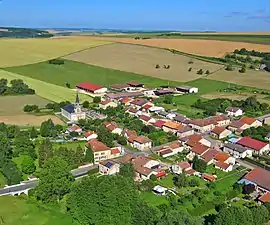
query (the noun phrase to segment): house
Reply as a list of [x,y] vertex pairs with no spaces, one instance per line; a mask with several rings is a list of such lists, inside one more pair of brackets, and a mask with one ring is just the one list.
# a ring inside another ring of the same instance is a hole
[[72,122],[76,122],[81,119],[86,119],[86,113],[82,111],[80,104],[80,102],[79,97],[77,92],[75,103],[76,104],[71,104],[67,105],[62,108],[61,109],[61,115],[67,119],[68,120]]
[[240,158],[251,157],[252,155],[252,150],[250,150],[247,148],[237,144],[229,143],[225,143],[223,149],[224,152],[228,153],[233,156],[233,157],[237,159]]
[[81,93],[88,94],[105,94],[103,93],[107,92],[107,88],[104,87],[100,85],[88,83],[89,82],[86,82],[76,85],[77,91]]
[[205,180],[205,181],[212,182],[216,180],[218,178],[214,175],[212,175],[204,173],[204,174],[201,175],[201,178]]
[[244,117],[239,120],[239,121],[243,123],[248,125],[249,126],[248,128],[252,127],[256,127],[254,128],[261,126],[262,126],[262,122],[258,120],[255,118]]
[[263,154],[264,152],[268,152],[270,150],[269,143],[267,143],[260,141],[256,140],[246,136],[246,137],[241,138],[237,143],[237,144],[247,148],[253,151],[253,153],[259,154]]
[[215,168],[219,169],[224,172],[229,172],[233,170],[233,165],[231,164],[226,163],[221,161],[217,161],[219,162],[216,162]]
[[190,126],[196,131],[202,133],[208,132],[212,130],[215,126],[216,125],[212,122],[214,121],[210,121],[203,119],[195,119],[190,121],[189,126]]
[[192,136],[185,137],[180,139],[180,143],[181,141],[186,147],[190,149],[191,148],[198,144],[201,144],[206,146],[211,147],[211,142],[199,135],[190,135]]
[[138,109],[134,108],[130,108],[126,111],[129,115],[134,116],[140,111]]
[[114,102],[110,100],[105,100],[101,102],[100,101],[99,108],[106,110],[109,106],[110,107],[114,108],[117,107],[117,103]]
[[168,189],[164,187],[158,185],[156,186],[152,189],[153,193],[160,196],[164,196],[168,193]]
[[229,130],[235,133],[240,134],[244,131],[244,130],[249,128],[249,125],[248,125],[243,122],[239,121],[235,121],[231,123],[228,127]]
[[243,110],[241,108],[237,107],[227,107],[225,111],[228,116],[235,117],[242,116],[243,114]]
[[169,113],[165,111],[161,111],[157,112],[157,115],[161,117],[166,118],[167,116],[168,114],[169,116]]
[[171,111],[169,112],[168,113],[166,117],[168,119],[172,120],[176,117],[176,113]]
[[162,129],[163,125],[167,122],[166,121],[160,120],[155,120],[157,121],[152,124],[155,128]]
[[180,86],[176,87],[176,89],[177,92],[186,93],[198,93],[198,88],[189,86]]
[[114,84],[113,86],[112,84],[110,88],[113,90],[120,91],[127,91],[125,92],[131,91],[136,89],[129,86],[131,85],[125,84]]
[[133,101],[133,99],[128,97],[123,97],[125,98],[122,98],[118,100],[121,104],[125,106],[129,106],[131,101]]
[[231,134],[232,134],[232,131],[228,130],[223,127],[216,126],[211,132],[211,135],[215,138],[219,139],[223,139],[227,137]]
[[260,196],[258,200],[263,204],[268,203],[270,203],[270,192],[266,192],[268,193],[264,193],[261,197]]
[[104,161],[110,159],[120,156],[120,150],[115,148],[111,149],[103,143],[95,139],[90,139],[92,140],[88,141],[88,144],[93,152],[94,156],[94,163],[101,162],[99,161]]
[[188,126],[181,126],[177,131],[177,137],[182,138],[193,135],[194,133],[194,129]]
[[156,113],[162,111],[164,111],[164,108],[163,107],[151,106],[153,107],[149,108],[149,112],[152,113]]
[[263,120],[264,124],[269,125],[270,125],[270,114],[268,114],[268,116],[264,118],[264,122]]
[[157,154],[162,157],[164,158],[175,155],[183,151],[184,149],[184,148],[180,142],[178,141],[174,141],[176,142],[173,142],[167,145],[165,145],[160,149],[157,150],[156,153]]
[[127,139],[129,139],[131,137],[137,137],[137,132],[134,130],[130,130],[125,128],[122,133],[123,136]]
[[98,135],[93,131],[87,131],[84,135],[85,139],[88,141],[92,139],[97,139],[98,137]]
[[223,162],[229,164],[235,165],[235,161],[236,161],[234,157],[230,156],[228,153],[220,152],[219,153],[215,155],[215,159],[217,163],[218,161]]
[[140,109],[145,105],[150,103],[145,99],[141,98],[137,98],[135,99],[134,100],[130,102],[130,105],[139,110]]
[[111,133],[121,135],[122,131],[123,131],[122,128],[119,127],[117,123],[113,122],[110,122],[106,121],[103,123],[104,125]]
[[137,149],[141,151],[150,150],[148,149],[152,148],[152,140],[145,136],[140,136],[136,137],[130,137],[128,140],[129,143],[132,147]]
[[187,119],[186,116],[182,115],[178,114],[180,115],[176,115],[173,119],[174,121],[181,124]]
[[169,132],[173,133],[174,134],[183,126],[179,124],[171,121],[168,121],[164,123],[162,127],[163,131],[168,133]]
[[70,133],[74,132],[80,134],[82,133],[82,128],[75,124],[74,124],[66,130],[68,131],[66,132]]
[[155,123],[156,120],[153,118],[149,116],[145,115],[142,115],[138,118],[146,125],[148,125],[152,123]]
[[145,89],[143,92],[143,94],[147,97],[153,97],[151,98],[158,97],[154,94],[156,93],[154,91],[157,89]]
[[150,105],[151,104],[148,104],[144,105],[141,109],[141,111],[149,113],[147,112],[150,112],[149,109],[152,108],[152,104]]
[[174,165],[172,165],[172,172],[177,174],[181,174],[183,171],[187,172],[187,171],[192,169],[191,165],[187,162],[181,162],[179,163],[178,163]]
[[154,93],[157,97],[158,96],[173,95],[174,94],[174,90],[170,89],[163,89],[161,90],[155,90]]
[[207,151],[200,156],[200,158],[206,162],[208,166],[209,165],[213,164],[215,163],[215,159],[216,155],[220,152],[216,150],[211,148],[212,149],[208,149],[208,151]]
[[144,84],[133,81],[131,81],[127,83],[130,87],[133,87],[139,89],[144,88]]
[[205,119],[209,121],[209,122],[211,121],[214,125],[218,126],[225,127],[229,125],[231,121],[230,122],[230,118],[224,115],[215,115],[217,116],[212,116]]
[[159,161],[153,159],[145,156],[143,155],[139,155],[141,156],[138,156],[130,162],[133,164],[135,172],[135,179],[136,181],[140,181],[150,179],[150,177],[152,174],[156,174],[160,171],[157,170],[161,167]]
[[238,183],[242,183],[241,184],[245,183],[246,185],[249,184],[254,184],[256,188],[257,191],[265,193],[270,192],[270,171],[265,170],[260,168],[255,168],[243,177]]
[[191,148],[189,154],[185,157],[188,158],[189,160],[193,160],[195,156],[198,156],[199,157],[208,151],[209,147],[201,144],[199,144],[201,143],[197,144]]
[[121,93],[109,93],[104,95],[106,96],[103,96],[107,99],[112,100],[117,100],[128,97],[131,98],[138,97],[143,95],[142,92],[123,92]]
[[119,173],[120,169],[120,164],[112,160],[108,160],[100,162],[99,163],[99,173],[102,175],[116,175],[114,174]]

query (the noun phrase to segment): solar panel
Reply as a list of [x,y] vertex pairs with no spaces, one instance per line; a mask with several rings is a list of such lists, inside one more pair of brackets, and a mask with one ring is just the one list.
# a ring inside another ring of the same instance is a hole
[[108,162],[104,165],[108,168],[109,168],[114,164],[112,162]]

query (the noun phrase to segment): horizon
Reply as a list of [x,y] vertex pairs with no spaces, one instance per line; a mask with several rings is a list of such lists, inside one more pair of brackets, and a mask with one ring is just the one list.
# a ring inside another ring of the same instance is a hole
[[98,30],[107,29],[112,30],[173,31],[192,32],[196,31],[201,32],[209,31],[220,32],[260,32],[269,31],[270,23],[270,5],[268,0],[248,1],[241,0],[237,1],[229,0],[225,2],[218,2],[209,0],[207,5],[204,0],[193,0],[189,2],[179,2],[172,0],[166,2],[158,0],[153,4],[139,0],[130,0],[128,3],[123,0],[115,0],[113,3],[107,0],[94,0],[90,2],[86,0],[82,0],[76,3],[62,0],[55,2],[53,0],[41,1],[27,0],[18,3],[16,0],[4,0],[0,2],[0,27],[7,27],[33,28],[46,29],[89,29]]

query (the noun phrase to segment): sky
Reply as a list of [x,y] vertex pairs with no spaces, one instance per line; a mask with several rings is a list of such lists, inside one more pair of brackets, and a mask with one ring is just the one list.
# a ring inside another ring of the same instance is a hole
[[10,26],[36,28],[83,28],[106,29],[125,29],[148,30],[168,30],[191,31],[270,31],[270,0],[168,0],[0,0],[0,27]]

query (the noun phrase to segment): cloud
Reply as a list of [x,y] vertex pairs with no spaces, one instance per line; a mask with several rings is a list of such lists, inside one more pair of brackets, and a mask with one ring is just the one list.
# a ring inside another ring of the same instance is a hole
[[229,13],[230,14],[223,16],[226,18],[240,17],[249,20],[254,20],[263,21],[269,23],[270,23],[270,13],[269,13],[264,9],[259,9],[252,12],[251,12],[233,11]]
[[230,12],[228,15],[223,16],[226,18],[237,17],[241,17],[249,15],[247,12],[235,11]]

